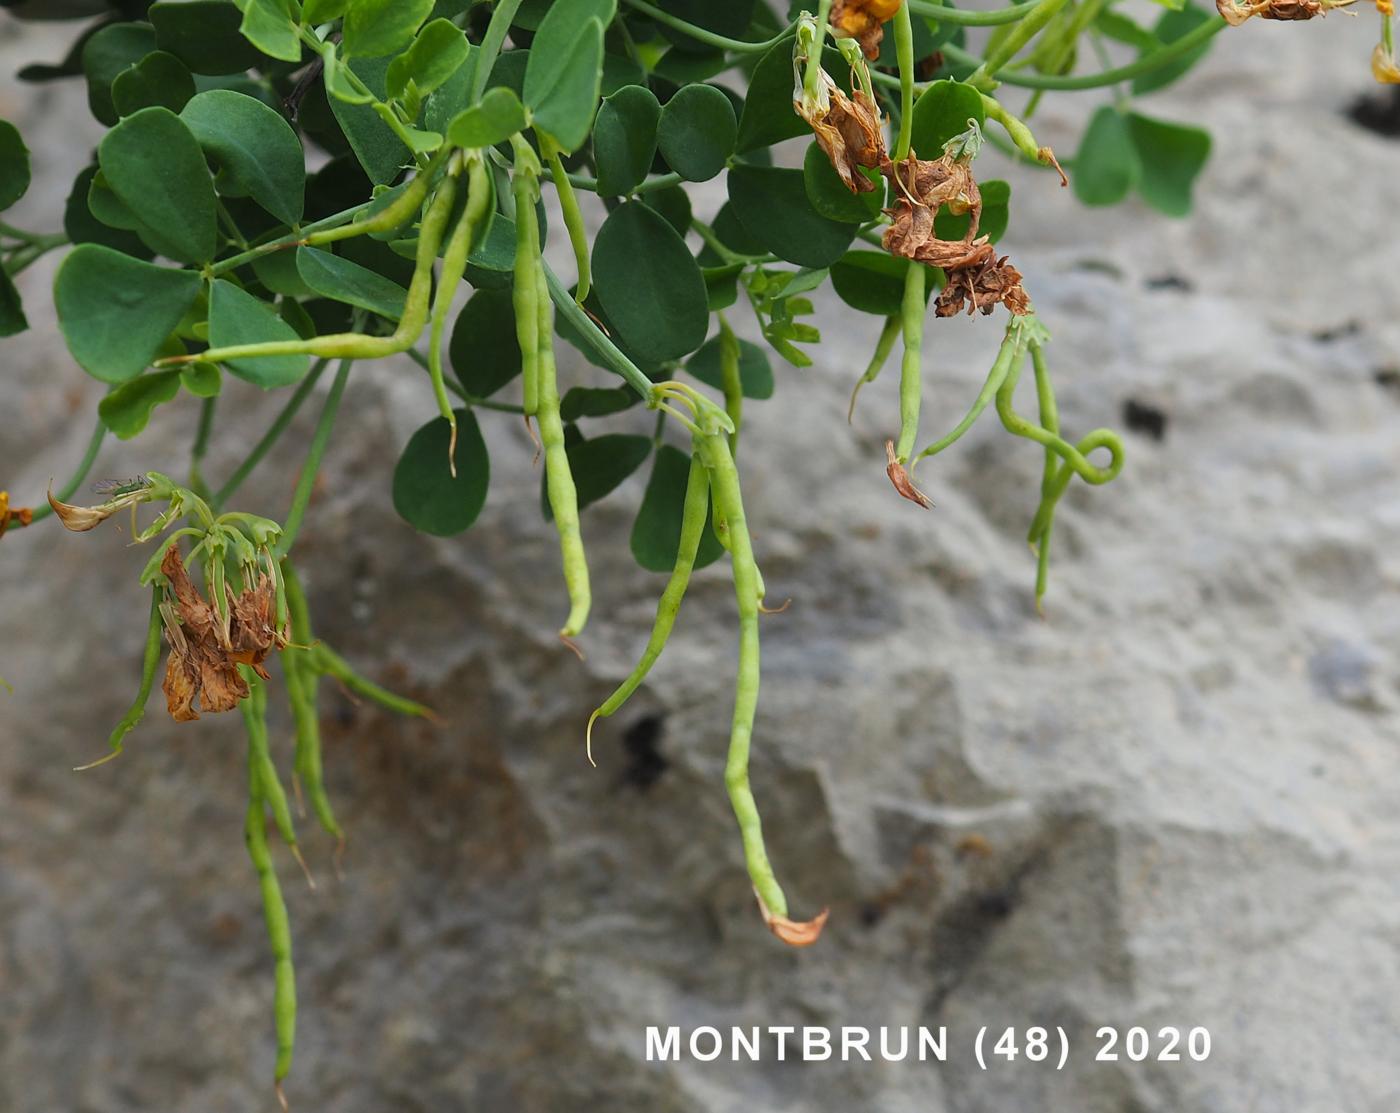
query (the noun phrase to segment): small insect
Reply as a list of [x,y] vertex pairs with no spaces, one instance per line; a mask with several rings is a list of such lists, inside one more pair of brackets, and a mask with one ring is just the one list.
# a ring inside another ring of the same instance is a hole
[[107,496],[108,500],[135,493],[150,486],[150,482],[146,474],[138,474],[133,477],[125,480],[113,479],[104,479],[93,484],[92,489],[94,493]]

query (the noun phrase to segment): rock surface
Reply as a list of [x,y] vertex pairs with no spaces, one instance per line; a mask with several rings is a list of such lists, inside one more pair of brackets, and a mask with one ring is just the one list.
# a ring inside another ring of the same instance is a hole
[[[421,374],[387,363],[357,370],[298,553],[321,635],[367,671],[433,703],[448,726],[403,722],[325,692],[327,781],[351,839],[344,883],[333,881],[328,844],[306,823],[316,894],[278,857],[294,926],[302,1019],[290,1092],[295,1108],[331,1111],[786,1110],[981,1113],[1363,1113],[1400,1104],[1400,807],[1400,330],[1395,211],[1400,145],[1351,125],[1343,110],[1366,87],[1374,15],[1302,25],[1250,25],[1225,36],[1188,82],[1143,104],[1152,115],[1204,122],[1216,139],[1191,220],[1172,223],[1134,203],[1090,212],[1041,173],[1016,169],[1011,250],[1048,325],[1066,430],[1118,424],[1128,401],[1166,415],[1162,438],[1127,430],[1128,469],[1107,489],[1072,488],[1060,512],[1047,622],[1035,616],[1024,530],[1035,505],[1041,455],[987,420],[919,477],[938,507],[922,514],[889,491],[880,447],[894,424],[894,371],[866,391],[850,429],[844,399],[875,338],[871,324],[823,298],[827,340],[806,372],[780,366],[777,397],[746,412],[746,497],[772,599],[794,598],[787,614],[767,619],[754,779],[776,865],[799,915],[833,908],[820,946],[787,952],[758,925],[722,783],[734,640],[732,593],[719,566],[697,577],[670,649],[628,711],[599,728],[596,772],[582,759],[583,722],[642,646],[661,579],[636,570],[626,548],[639,479],[584,517],[598,597],[582,665],[553,638],[565,604],[528,444],[510,418],[486,414],[495,475],[478,527],[450,543],[415,536],[388,506],[389,471],[399,445],[433,410]],[[240,843],[245,773],[237,718],[176,727],[153,709],[120,760],[80,776],[133,693],[146,607],[123,531],[66,536],[48,524],[0,542],[0,763],[0,1108],[18,1113],[271,1109],[271,973],[254,882]],[[68,358],[47,308],[52,258],[22,276],[33,329],[4,344],[0,476],[19,501],[35,500],[80,457],[100,391]],[[948,1025],[949,1063],[645,1063],[649,1025]],[[95,135],[77,85],[23,87],[9,76],[22,61],[60,56],[68,28],[0,21],[0,114],[17,121],[35,152],[36,184],[12,221],[49,229]],[[986,321],[930,327],[925,430],[951,425],[975,393],[1000,330]],[[1099,1026],[1209,1028],[1209,1062],[1093,1062]],[[970,1051],[978,1027],[1062,1025],[1073,1047],[1064,1071],[1020,1060],[980,1072]],[[133,444],[107,445],[95,475],[183,469],[195,414],[181,403]],[[226,475],[281,402],[230,383],[207,471]],[[311,428],[304,416],[247,489],[245,508],[280,514]],[[1045,104],[1040,137],[1069,149],[1080,120],[1106,93]],[[606,377],[571,359],[568,382]]]

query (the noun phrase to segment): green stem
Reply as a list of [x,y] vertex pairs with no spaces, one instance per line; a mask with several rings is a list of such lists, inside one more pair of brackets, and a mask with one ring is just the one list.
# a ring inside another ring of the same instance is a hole
[[743,400],[741,370],[741,354],[739,342],[722,313],[717,313],[720,329],[720,360],[725,409],[734,426],[734,430],[730,435],[731,453],[736,456],[742,415]]
[[581,211],[569,177],[565,171],[557,147],[546,139],[541,139],[541,144],[547,152],[549,167],[575,258],[578,277],[575,298],[580,303],[585,302],[591,287],[591,270],[587,231]]
[[592,319],[575,301],[546,263],[542,262],[550,296],[557,310],[591,345],[598,356],[615,371],[647,402],[653,399],[653,385],[650,379],[603,333]]
[[885,364],[896,340],[901,332],[902,324],[900,315],[892,315],[887,318],[879,336],[874,351],[865,371],[853,388],[848,408],[848,423],[852,422],[854,410],[859,392],[865,384],[874,382]]
[[216,509],[221,507],[237,490],[257,466],[287,428],[329,364],[330,359],[321,359],[314,364],[270,427],[229,479],[213,496],[210,501]]
[[1016,24],[1012,31],[999,41],[973,74],[966,79],[967,83],[977,88],[986,89],[995,88],[995,75],[1022,50],[1024,46],[1050,22],[1065,6],[1068,0],[1036,0],[1027,16]]
[[522,0],[497,0],[488,27],[481,44],[476,50],[475,69],[468,103],[474,104],[480,100],[485,91],[492,69]]
[[930,0],[905,0],[904,6],[916,13],[950,25],[971,26],[995,26],[1017,22],[1025,18],[1033,8],[1031,4],[1021,4],[1005,8],[982,11],[973,11],[953,8]]
[[908,2],[900,5],[895,20],[895,39],[901,98],[899,126],[894,162],[900,162],[909,156],[911,143],[915,77],[914,67],[913,34]]
[[206,454],[212,431],[218,398],[217,395],[202,400],[199,423],[195,440],[191,452],[190,478],[189,487],[202,498],[209,500],[209,491],[202,478],[201,465]]
[[924,449],[915,460],[936,455],[960,439],[992,401],[1014,364],[1024,360],[1025,349],[1019,341],[1020,329],[1009,328],[983,386],[972,407],[962,420],[947,434]]
[[[444,376],[444,383],[447,389],[457,396],[469,408],[481,408],[520,415],[524,413],[524,408],[519,405],[497,401],[472,395],[463,390],[460,385],[453,380]],[[416,364],[426,371],[430,370],[428,358],[416,349],[410,348],[406,353]]]
[[819,0],[819,6],[816,18],[816,39],[804,77],[804,93],[809,103],[815,101],[819,94],[819,76],[822,71],[823,54],[829,16],[832,0]]
[[283,526],[283,531],[275,551],[278,558],[284,557],[290,552],[314,487],[321,461],[329,441],[349,373],[354,361],[346,359],[341,361],[324,405]]
[[[1043,616],[1043,600],[1048,587],[1048,573],[1054,504],[1057,500],[1056,483],[1061,465],[1053,449],[1046,445],[1041,489],[1042,495],[1042,510],[1048,499],[1050,508],[1044,512],[1044,523],[1039,535],[1038,544],[1032,541],[1037,551],[1036,607]],[[1042,347],[1039,343],[1032,343],[1031,352],[1034,368],[1041,426],[1050,434],[1059,435],[1058,410]],[[1038,510],[1037,517],[1043,512]]]
[[[630,190],[630,194],[642,194],[671,187],[685,181],[680,174],[672,172],[650,178]],[[573,187],[589,192],[596,193],[598,189],[598,179],[574,173],[565,173],[567,180]],[[558,178],[552,166],[543,169],[541,177],[558,185]]]
[[[788,26],[772,38],[759,42],[751,42],[729,38],[715,33],[679,18],[643,0],[622,0],[626,5],[648,16],[652,19],[707,45],[730,51],[756,53],[764,52],[792,34],[792,27]],[[823,0],[823,22],[831,0]]]
[[904,349],[901,371],[900,402],[901,428],[896,454],[899,464],[907,464],[913,451],[918,428],[921,399],[921,351],[926,305],[924,296],[925,288],[925,267],[912,263],[907,268],[901,315],[904,340]]
[[[107,432],[105,425],[99,418],[94,428],[83,457],[74,473],[54,496],[60,502],[68,501],[87,477],[93,466]],[[44,503],[35,507],[32,512],[31,523],[36,523],[52,515],[53,510],[46,500]]]
[[[1229,25],[1222,19],[1211,19],[1170,43],[1145,55],[1132,63],[1093,74],[1076,76],[1035,74],[1014,72],[1004,74],[999,80],[1005,84],[1027,88],[1053,90],[1081,90],[1109,86],[1152,72],[1203,45]],[[941,49],[948,58],[963,64],[983,65],[982,59],[952,44],[944,44]]]
[[163,624],[160,609],[164,590],[158,585],[153,588],[150,615],[146,640],[143,653],[141,677],[136,697],[109,737],[109,753],[97,760],[75,768],[75,772],[84,771],[106,763],[120,755],[124,748],[124,739],[142,720],[153,685],[159,662]]
[[437,718],[434,712],[423,704],[397,695],[357,673],[345,660],[323,643],[317,643],[311,651],[312,661],[318,671],[337,680],[350,692],[370,700],[391,711],[402,714],[431,719]]

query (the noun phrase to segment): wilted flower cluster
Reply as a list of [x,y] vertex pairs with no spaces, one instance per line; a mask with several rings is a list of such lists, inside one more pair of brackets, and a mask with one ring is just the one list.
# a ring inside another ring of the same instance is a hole
[[[1029,300],[1021,284],[1021,275],[1005,256],[998,257],[988,237],[978,235],[983,202],[970,166],[982,139],[976,122],[969,119],[969,131],[948,142],[940,159],[921,159],[913,152],[896,164],[888,155],[880,113],[872,93],[858,86],[848,97],[823,70],[818,97],[795,97],[794,108],[812,127],[817,142],[848,189],[855,193],[872,192],[877,186],[861,169],[877,170],[889,182],[894,204],[884,212],[892,220],[883,237],[883,245],[891,254],[943,269],[947,282],[935,306],[938,316],[950,316],[962,311],[990,313],[999,302],[1016,315],[1029,313]],[[945,240],[936,235],[936,217],[942,208],[955,215],[970,215],[967,230],[959,240]]]
[[903,0],[835,0],[830,11],[829,22],[838,31],[858,41],[866,58],[873,60],[878,57],[883,36],[883,24],[893,17],[899,9]]

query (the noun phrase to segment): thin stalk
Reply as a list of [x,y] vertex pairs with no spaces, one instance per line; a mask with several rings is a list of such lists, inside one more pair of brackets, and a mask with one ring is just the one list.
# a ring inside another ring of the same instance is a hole
[[893,161],[900,162],[909,156],[911,143],[915,76],[914,69],[913,32],[908,2],[900,6],[895,19],[896,54],[901,94],[897,144]]
[[1027,16],[1016,24],[1012,31],[1003,39],[999,41],[973,74],[966,79],[967,83],[979,88],[994,87],[996,74],[1019,53],[1026,44],[1045,27],[1067,4],[1069,0],[1036,0]]
[[229,479],[209,500],[216,509],[220,508],[237,490],[257,466],[287,428],[329,364],[330,359],[320,359],[314,364],[270,427]]
[[653,398],[653,385],[650,379],[606,336],[592,319],[574,300],[546,262],[541,261],[550,296],[558,312],[566,319],[589,341],[597,355],[615,371],[646,401],[651,402]]
[[1025,18],[1032,9],[1032,5],[1024,4],[986,11],[973,11],[953,8],[930,0],[906,0],[904,6],[913,12],[948,24],[966,26],[995,26],[1017,22]]
[[[643,0],[621,0],[628,6],[673,29],[678,31],[699,42],[725,50],[755,53],[764,52],[793,33],[791,24],[771,38],[760,42],[751,42],[729,38],[715,33],[679,18]],[[831,0],[823,0],[822,22],[825,23],[825,12]]]
[[311,496],[322,458],[329,441],[349,373],[354,361],[346,358],[340,363],[323,408],[284,523],[283,531],[275,552],[279,559],[290,551]]

